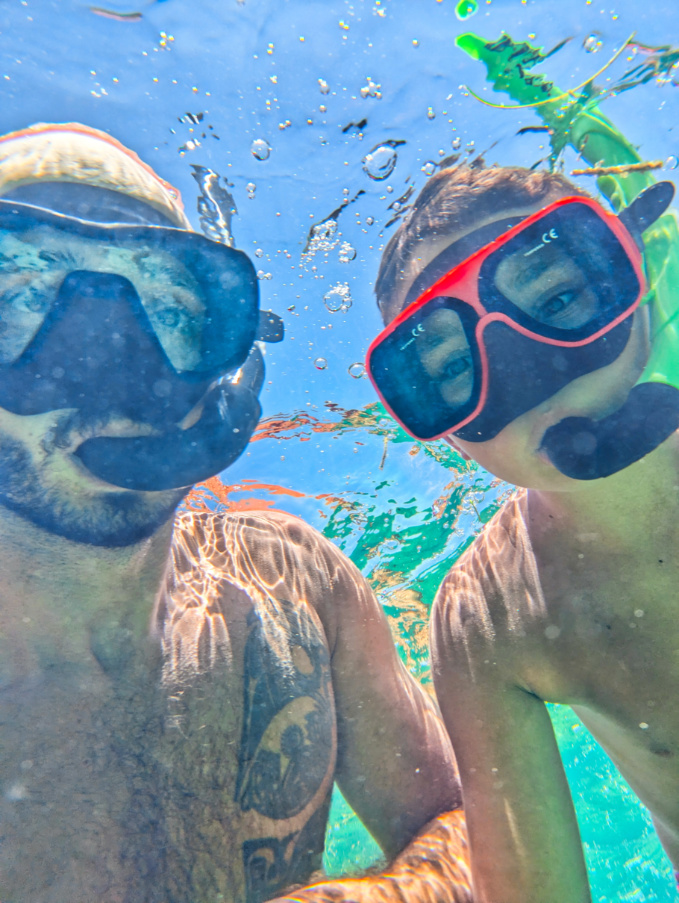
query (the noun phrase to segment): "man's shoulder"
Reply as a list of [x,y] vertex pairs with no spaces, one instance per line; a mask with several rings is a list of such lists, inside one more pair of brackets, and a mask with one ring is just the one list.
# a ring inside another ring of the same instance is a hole
[[361,573],[346,555],[319,531],[297,516],[278,510],[259,510],[211,512],[182,512],[176,516],[171,549],[175,587],[180,583],[231,582],[258,596],[286,598],[289,602],[315,611],[329,637],[334,637],[339,623],[345,619],[369,615],[377,618],[380,607]]
[[252,543],[270,541],[274,537],[287,545],[314,544],[325,548],[334,547],[319,531],[297,516],[278,509],[250,509],[248,510],[231,510],[215,512],[186,510],[178,513],[175,518],[173,533],[173,544],[189,535],[193,537],[196,544],[204,554],[209,555],[211,550],[227,543]]

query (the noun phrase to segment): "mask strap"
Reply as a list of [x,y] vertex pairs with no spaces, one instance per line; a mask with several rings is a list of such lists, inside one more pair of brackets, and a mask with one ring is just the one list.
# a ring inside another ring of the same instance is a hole
[[654,184],[642,191],[618,216],[619,221],[625,226],[634,239],[641,251],[643,251],[642,233],[648,228],[666,211],[673,199],[675,191],[674,183],[667,181],[663,181]]
[[257,340],[272,343],[277,343],[283,340],[284,336],[284,323],[281,317],[273,312],[260,310],[256,338]]

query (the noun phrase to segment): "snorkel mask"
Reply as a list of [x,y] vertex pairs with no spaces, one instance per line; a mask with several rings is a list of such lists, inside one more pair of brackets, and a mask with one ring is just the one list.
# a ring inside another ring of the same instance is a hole
[[[591,199],[567,196],[524,220],[495,222],[465,237],[429,264],[412,288],[402,313],[374,340],[367,354],[367,371],[385,406],[411,435],[428,441],[449,433],[469,442],[492,440],[506,425],[547,399],[574,380],[612,363],[623,352],[630,335],[632,316],[646,292],[641,253],[641,233],[666,210],[675,192],[667,181],[645,191],[617,218]],[[554,464],[572,452],[571,430],[558,425],[547,431],[542,445]],[[633,454],[639,457],[657,444],[657,428],[651,436],[639,436]],[[608,453],[606,466],[617,466],[630,452],[622,450],[614,462]],[[600,462],[590,475],[576,475],[581,479],[604,475]],[[481,242],[483,246],[460,261],[460,256]],[[580,446],[587,446],[588,438],[580,436]],[[665,439],[675,427],[670,422]]]
[[[88,470],[105,481],[128,489],[154,491],[184,487],[216,474],[233,462],[246,446],[261,413],[258,397],[265,369],[255,340],[280,341],[283,324],[274,314],[260,314],[256,273],[246,254],[187,230],[178,195],[131,153],[101,133],[78,126],[45,126],[0,139],[0,406],[22,417],[70,408],[96,423],[112,416],[141,426],[147,435],[91,437],[75,451]],[[36,169],[36,148],[57,175],[67,173],[70,184],[58,179],[13,185],[7,170]]]

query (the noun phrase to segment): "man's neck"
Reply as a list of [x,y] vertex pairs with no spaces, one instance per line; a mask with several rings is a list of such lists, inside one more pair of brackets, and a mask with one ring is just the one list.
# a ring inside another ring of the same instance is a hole
[[121,548],[106,548],[73,542],[49,533],[3,508],[0,517],[0,685],[17,677],[28,676],[60,664],[72,664],[86,669],[100,658],[99,665],[123,643],[131,647],[147,644],[152,609],[166,569],[172,532],[172,519],[145,541]]

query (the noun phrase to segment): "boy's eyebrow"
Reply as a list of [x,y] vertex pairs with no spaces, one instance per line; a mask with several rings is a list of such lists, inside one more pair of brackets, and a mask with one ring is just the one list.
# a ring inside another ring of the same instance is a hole
[[447,247],[426,266],[417,277],[411,286],[401,307],[403,311],[430,287],[446,274],[483,247],[496,239],[521,221],[525,217],[514,217],[509,219],[494,221],[471,232]]
[[[564,263],[571,258],[561,252],[557,254],[552,248],[546,248],[540,249],[548,252],[543,254],[539,253],[526,256],[523,250],[519,250],[510,255],[499,265],[498,270],[505,264],[509,264],[512,268],[511,281],[517,289],[521,289],[544,274],[548,269],[560,263]],[[496,270],[496,282],[498,272]]]

